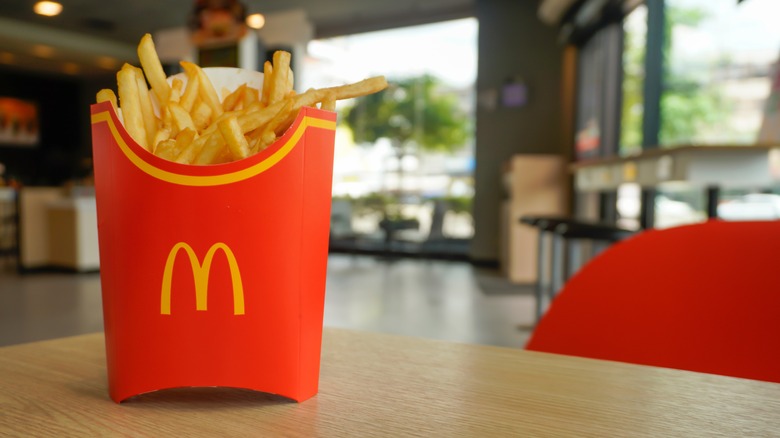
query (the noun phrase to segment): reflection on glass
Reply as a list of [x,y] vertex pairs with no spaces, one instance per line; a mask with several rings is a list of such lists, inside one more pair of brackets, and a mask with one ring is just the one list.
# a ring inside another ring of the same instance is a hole
[[777,24],[777,18],[780,14],[780,2],[773,0],[753,0],[742,2],[734,0],[666,0],[664,60],[666,66],[661,104],[661,123],[660,140],[663,146],[691,144],[749,144],[755,141],[761,125],[764,105],[770,89],[770,71],[780,49],[780,28]]

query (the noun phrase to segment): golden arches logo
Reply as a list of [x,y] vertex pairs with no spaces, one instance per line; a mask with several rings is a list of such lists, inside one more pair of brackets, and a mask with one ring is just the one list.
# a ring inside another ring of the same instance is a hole
[[170,315],[171,288],[174,264],[179,251],[184,250],[188,255],[192,270],[195,285],[196,305],[196,310],[201,311],[207,310],[207,304],[208,282],[212,261],[217,250],[222,250],[229,265],[232,280],[234,311],[234,315],[244,315],[244,301],[243,286],[240,273],[236,259],[230,248],[222,242],[215,243],[207,252],[201,264],[196,254],[189,244],[179,241],[170,251],[164,269],[162,282],[160,314]]

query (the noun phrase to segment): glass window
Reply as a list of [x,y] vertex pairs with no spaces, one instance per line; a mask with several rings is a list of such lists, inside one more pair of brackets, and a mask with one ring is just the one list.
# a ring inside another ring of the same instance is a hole
[[750,144],[755,142],[761,126],[764,106],[770,90],[770,71],[777,58],[780,47],[780,28],[777,24],[777,18],[780,14],[780,3],[776,0],[666,0],[664,56],[665,67],[664,88],[661,98],[661,118],[660,141],[664,147],[688,144]]
[[367,98],[336,102],[339,119],[334,168],[331,240],[333,247],[377,251],[466,255],[473,232],[471,205],[473,191],[475,87],[477,66],[477,19],[468,18],[445,22],[310,41],[307,50],[302,89],[335,85],[375,75],[385,75],[391,85],[387,91]]
[[625,19],[623,27],[624,35],[622,100],[620,145],[619,150],[621,155],[631,154],[640,151],[642,146],[642,127],[644,111],[644,97],[643,93],[645,73],[645,58],[647,39],[647,7],[643,4],[634,9]]
[[578,79],[575,153],[577,159],[586,159],[617,154],[619,129],[618,122],[620,111],[618,107],[620,88],[618,79],[620,67],[620,41],[622,37],[622,28],[618,25],[608,25],[590,37],[580,50],[578,57]]

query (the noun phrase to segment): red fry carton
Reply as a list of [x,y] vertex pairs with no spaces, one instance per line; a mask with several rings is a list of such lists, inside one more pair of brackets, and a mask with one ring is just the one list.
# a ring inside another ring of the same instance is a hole
[[318,387],[331,194],[335,113],[303,107],[291,128],[276,142],[261,153],[236,162],[206,166],[183,165],[156,157],[138,145],[127,133],[110,103],[91,106],[93,146],[109,394],[116,403],[141,393],[168,388],[196,386],[237,387],[278,394],[301,402],[317,394]]

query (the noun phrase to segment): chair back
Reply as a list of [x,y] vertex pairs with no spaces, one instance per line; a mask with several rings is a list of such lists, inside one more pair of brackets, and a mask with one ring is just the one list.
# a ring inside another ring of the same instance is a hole
[[780,383],[780,275],[776,275],[780,264],[780,221],[762,222],[711,222],[643,232],[615,244],[593,259],[570,279],[537,326],[526,348],[533,350],[718,374]]

